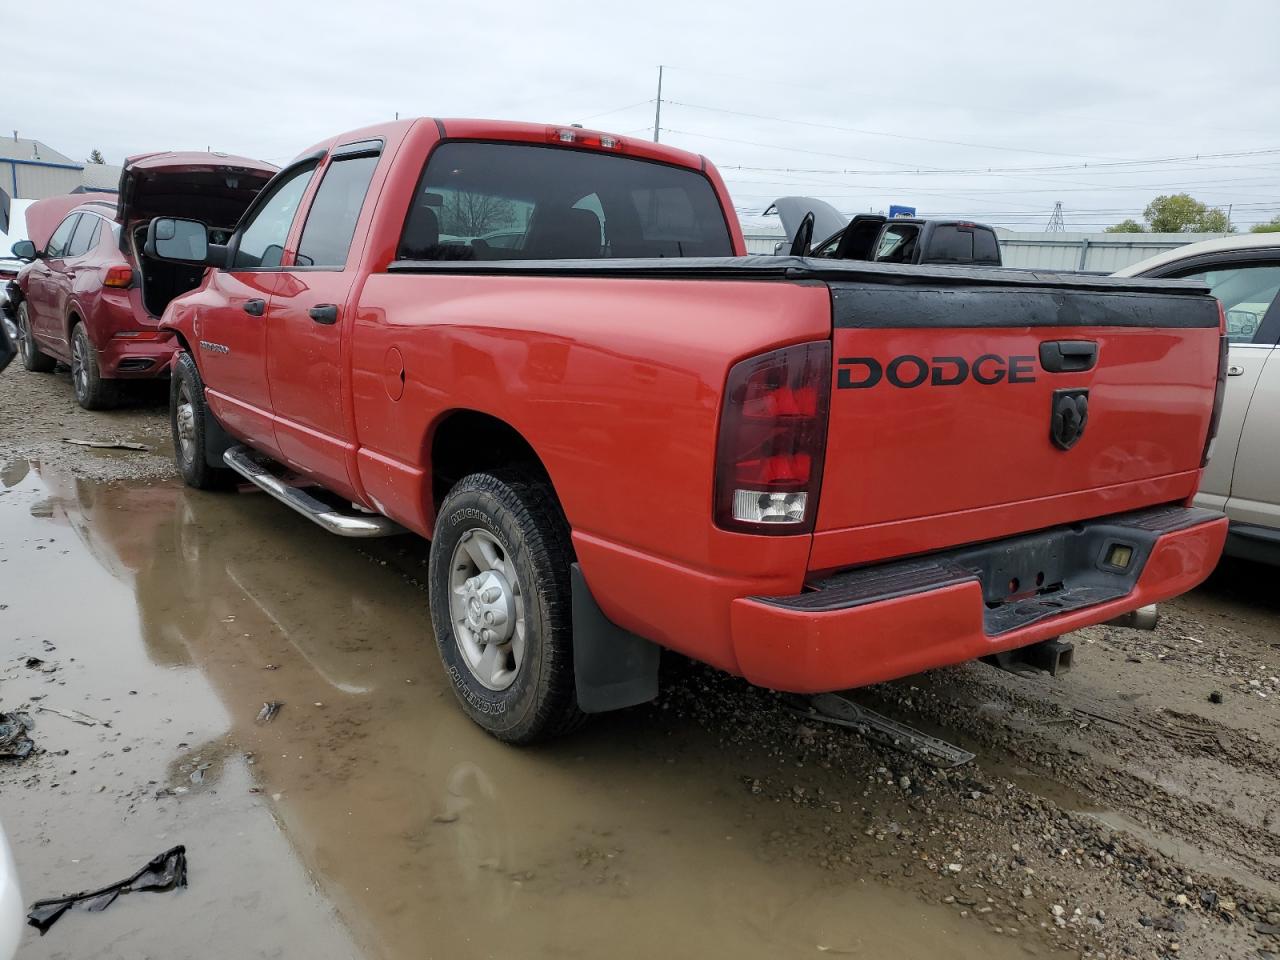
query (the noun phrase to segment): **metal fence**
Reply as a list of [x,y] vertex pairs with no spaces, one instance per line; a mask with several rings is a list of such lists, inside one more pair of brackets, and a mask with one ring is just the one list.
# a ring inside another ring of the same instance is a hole
[[[1224,236],[1205,233],[1166,234],[1060,233],[1020,233],[998,230],[1003,262],[1006,266],[1022,268],[1110,273],[1170,249],[1194,242]],[[748,252],[754,254],[773,253],[776,245],[784,239],[780,234],[751,233],[745,236]]]

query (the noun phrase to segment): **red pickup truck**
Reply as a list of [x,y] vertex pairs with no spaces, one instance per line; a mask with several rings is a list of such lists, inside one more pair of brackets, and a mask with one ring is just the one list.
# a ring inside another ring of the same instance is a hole
[[1203,285],[972,267],[929,267],[748,255],[722,179],[705,158],[661,145],[577,128],[422,118],[369,128],[321,142],[282,170],[259,195],[225,245],[212,245],[202,223],[162,217],[149,224],[147,255],[210,266],[199,288],[172,301],[161,322],[183,344],[174,364],[172,411],[177,462],[188,484],[207,488],[238,472],[335,534],[372,536],[410,531],[430,539],[430,598],[438,650],[466,713],[497,737],[519,743],[571,729],[587,713],[631,705],[656,695],[658,648],[667,647],[772,688],[802,693],[842,689],[1035,645],[1190,589],[1213,569],[1227,532],[1223,517],[1190,505],[1212,442],[1224,382],[1222,313]]

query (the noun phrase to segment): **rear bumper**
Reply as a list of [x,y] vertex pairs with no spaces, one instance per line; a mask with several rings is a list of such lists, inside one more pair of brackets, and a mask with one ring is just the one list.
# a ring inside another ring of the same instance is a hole
[[[733,600],[731,611],[732,644],[742,676],[759,685],[797,692],[820,692],[862,686],[1019,647],[1110,619],[1130,610],[1175,596],[1199,584],[1216,566],[1227,535],[1227,519],[1220,514],[1195,508],[1163,507],[1064,527],[926,558],[864,568],[824,579],[805,592],[791,597],[750,597]],[[1130,562],[1123,571],[1105,562],[1115,544],[1131,548]],[[1031,587],[1038,577],[1053,589]]]
[[178,342],[171,333],[163,332],[162,339],[142,340],[129,337],[113,336],[98,349],[99,364],[104,378],[115,379],[142,379],[168,376]]

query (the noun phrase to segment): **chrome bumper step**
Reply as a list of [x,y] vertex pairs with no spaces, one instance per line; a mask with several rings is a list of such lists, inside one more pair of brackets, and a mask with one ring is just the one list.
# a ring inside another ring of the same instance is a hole
[[344,513],[310,495],[304,490],[286,483],[270,471],[267,458],[244,446],[240,445],[226,450],[222,457],[227,466],[264,491],[333,534],[355,538],[369,538],[391,536],[406,533],[405,528],[386,517],[375,515],[357,515]]

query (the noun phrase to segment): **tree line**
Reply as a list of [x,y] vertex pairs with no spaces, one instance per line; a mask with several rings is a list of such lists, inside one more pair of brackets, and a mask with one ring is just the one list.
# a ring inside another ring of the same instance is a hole
[[[1230,222],[1229,211],[1210,206],[1185,193],[1159,196],[1152,200],[1143,211],[1144,224],[1130,218],[1106,228],[1107,233],[1235,233],[1237,228]],[[1251,232],[1280,232],[1280,215],[1267,222],[1251,226]]]

